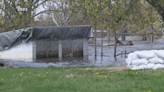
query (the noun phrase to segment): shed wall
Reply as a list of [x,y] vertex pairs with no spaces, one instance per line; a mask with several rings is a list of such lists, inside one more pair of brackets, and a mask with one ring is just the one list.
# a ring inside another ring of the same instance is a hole
[[33,42],[32,41],[27,43],[22,43],[15,46],[11,48],[6,50],[0,51],[0,59],[33,59]]

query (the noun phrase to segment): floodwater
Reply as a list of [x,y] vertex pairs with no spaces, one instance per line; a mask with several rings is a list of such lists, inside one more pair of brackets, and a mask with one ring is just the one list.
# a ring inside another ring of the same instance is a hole
[[[117,56],[117,60],[116,62],[113,56],[114,50],[114,46],[103,46],[103,54],[101,57],[101,46],[97,46],[97,56],[95,57],[94,45],[93,44],[89,44],[88,50],[88,54],[90,54],[86,57],[80,58],[67,58],[57,59],[53,58],[49,59],[39,59],[35,60],[32,62],[26,62],[26,60],[21,61],[11,60],[0,60],[0,62],[5,62],[6,64],[13,65],[17,67],[41,67],[54,66],[58,67],[73,66],[125,66],[127,65],[125,61],[128,54],[126,56],[126,58],[124,54],[121,58],[121,55]],[[136,38],[128,37],[127,36],[126,41],[122,41],[125,45],[128,41],[132,41],[134,45],[130,46],[117,46],[117,54],[121,54],[121,52],[125,52],[126,49],[127,54],[128,53],[136,51],[145,50],[150,50],[151,44],[150,45],[150,40],[146,41],[141,41],[141,38]],[[153,45],[153,49],[156,50],[163,50],[164,48],[164,39],[161,38],[157,40],[154,40]],[[104,44],[107,43],[107,39],[102,39],[104,40],[103,42]],[[97,39],[97,44],[100,44],[100,39]],[[114,43],[114,39],[111,39],[111,43]]]

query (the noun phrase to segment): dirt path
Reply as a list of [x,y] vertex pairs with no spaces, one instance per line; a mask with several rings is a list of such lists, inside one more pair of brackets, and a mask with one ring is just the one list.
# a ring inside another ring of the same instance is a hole
[[119,71],[127,69],[130,69],[126,66],[120,66],[118,67],[105,67],[93,68],[85,68],[81,70],[115,70]]

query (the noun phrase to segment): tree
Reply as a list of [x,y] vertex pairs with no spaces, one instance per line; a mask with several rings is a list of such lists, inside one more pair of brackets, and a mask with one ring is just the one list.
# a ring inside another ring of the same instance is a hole
[[[76,10],[82,10],[86,12],[87,17],[89,17],[89,19],[92,19],[92,22],[88,22],[91,23],[95,30],[97,26],[97,24],[102,24],[101,26],[106,29],[110,29],[114,34],[115,42],[114,56],[116,59],[116,49],[118,42],[119,44],[123,44],[122,42],[118,40],[118,38],[125,28],[125,24],[130,25],[142,26],[142,28],[144,28],[150,24],[149,22],[152,22],[152,13],[150,14],[151,11],[145,10],[148,8],[146,7],[142,7],[145,5],[141,2],[144,0],[71,0],[71,4],[72,10],[70,11],[78,13],[79,11]],[[95,57],[96,55],[96,40],[95,41]],[[96,33],[94,36],[95,38],[96,39]],[[144,14],[145,14],[145,16],[143,16]],[[146,16],[146,15],[150,15],[148,16]],[[139,31],[138,29],[137,31]],[[151,9],[152,11],[152,8]]]
[[43,14],[38,15],[34,23],[35,23],[36,26],[58,26],[53,22],[52,15],[48,14],[41,13]]
[[164,22],[164,0],[145,0],[148,2],[156,9],[161,16],[162,16]]
[[[74,13],[78,13],[82,11],[85,12],[83,13],[87,15],[89,20],[93,20],[89,22],[94,28],[94,37],[95,51],[95,56],[97,56],[96,40],[96,34],[97,26],[99,22],[99,21],[101,18],[101,14],[102,6],[101,8],[102,1],[98,0],[71,0],[70,4],[72,8],[71,9],[72,12]],[[83,20],[80,21],[83,22],[84,18]],[[86,16],[83,17],[86,18]],[[80,9],[81,11],[79,11]]]
[[59,26],[67,26],[69,22],[70,18],[70,14],[69,5],[67,3],[70,1],[68,0],[50,0],[52,1],[48,1],[46,4],[47,8],[50,9],[58,10],[59,11],[55,11],[51,12],[51,13],[53,20],[55,23],[56,24]]
[[[17,1],[13,0],[2,0],[2,2],[0,4],[0,9],[1,13],[0,18],[0,27],[3,28],[4,31],[8,31],[14,29],[18,29],[28,27],[32,25],[30,25],[34,20],[34,18],[38,15],[42,13],[48,13],[52,11],[56,11],[58,10],[51,9],[43,10],[45,11],[36,12],[36,9],[41,6],[43,6],[44,8],[44,6],[48,0],[15,0]],[[27,8],[27,11],[18,11],[19,6],[21,8]]]

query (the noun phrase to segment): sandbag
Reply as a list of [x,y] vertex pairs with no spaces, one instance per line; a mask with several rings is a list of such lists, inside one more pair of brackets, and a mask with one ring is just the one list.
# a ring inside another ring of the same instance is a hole
[[132,61],[132,60],[136,60],[140,58],[134,53],[130,53],[128,56],[127,60],[126,58],[126,64],[127,62],[129,66],[130,64]]
[[133,61],[128,65],[143,65],[148,64],[149,61],[146,59],[139,59],[135,60],[131,60]]
[[154,70],[159,69],[163,69],[164,67],[164,65],[162,64],[156,64],[153,68]]
[[160,58],[164,59],[164,50],[157,50],[159,51],[154,51],[156,55]]
[[128,67],[131,69],[137,69],[139,67],[136,65],[129,65]]
[[148,63],[147,65],[147,69],[153,69],[155,65],[156,64]]
[[128,58],[131,58],[133,60],[139,59],[139,57],[134,53],[130,53],[128,56]]
[[157,57],[157,55],[152,51],[138,51],[134,52],[138,57],[144,59],[148,59]]
[[138,70],[147,69],[147,65],[142,65],[138,66],[139,67],[135,70]]
[[153,69],[155,65],[155,64],[148,63],[147,65],[138,65],[140,66],[134,65],[130,65],[129,68],[132,69],[138,70],[145,69]]
[[159,69],[163,69],[164,67],[164,50],[152,50],[150,51],[137,51],[133,53],[131,53],[129,54],[127,60],[126,58],[126,63],[128,63],[128,67],[131,69],[139,70],[144,69],[156,69],[154,70]]
[[163,59],[155,57],[156,58],[149,59],[149,62],[153,64],[163,64],[164,63]]

